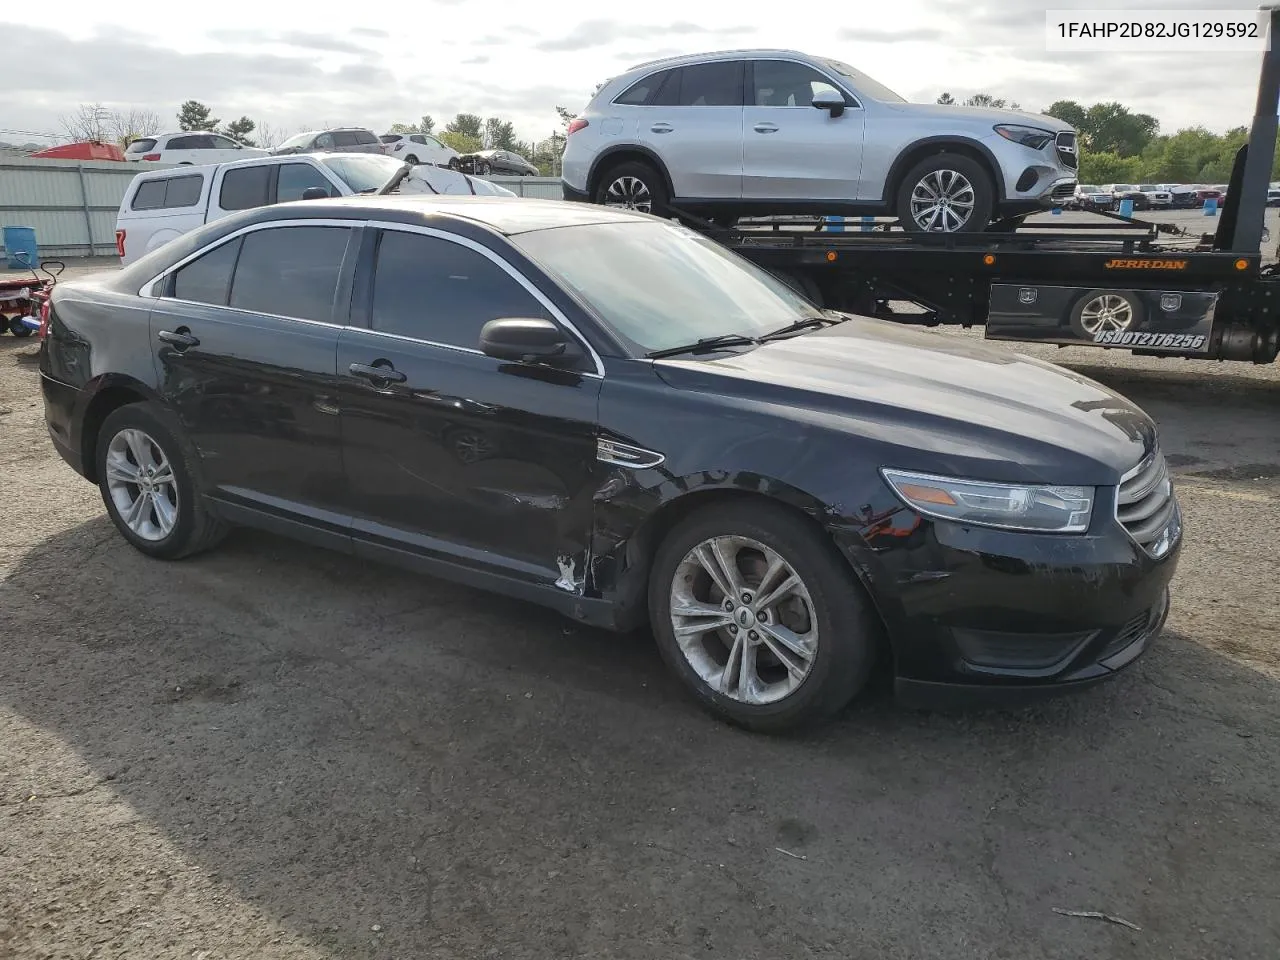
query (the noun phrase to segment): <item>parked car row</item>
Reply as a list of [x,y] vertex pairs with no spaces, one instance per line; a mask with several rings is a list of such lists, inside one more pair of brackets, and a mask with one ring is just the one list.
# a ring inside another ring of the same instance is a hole
[[375,135],[371,130],[358,126],[299,132],[272,150],[245,145],[225,135],[199,131],[160,134],[134,140],[125,151],[125,160],[187,165],[219,163],[251,158],[316,153],[360,153],[383,154],[414,165],[424,164],[482,175],[538,176],[541,171],[528,160],[511,150],[493,149],[462,155],[433,135],[420,133]]
[[1133,210],[1170,209],[1188,209],[1202,206],[1206,200],[1213,199],[1220,204],[1226,199],[1227,187],[1222,185],[1152,184],[1115,183],[1101,185],[1079,184],[1065,208],[1092,211],[1104,211],[1117,210],[1124,199],[1132,200]]

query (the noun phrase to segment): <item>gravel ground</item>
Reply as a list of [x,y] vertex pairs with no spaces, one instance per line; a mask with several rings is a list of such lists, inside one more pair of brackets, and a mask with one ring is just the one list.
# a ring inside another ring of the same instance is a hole
[[[10,493],[0,560],[0,958],[678,958],[1273,959],[1280,954],[1279,648],[1275,532],[1280,526],[1280,378],[1277,367],[1149,359],[1083,349],[1027,348],[1121,389],[1160,420],[1187,516],[1188,534],[1166,637],[1132,671],[1097,689],[1021,712],[930,714],[900,710],[878,689],[822,732],[775,740],[722,727],[685,701],[645,638],[598,634],[528,606],[254,533],[235,534],[218,552],[176,565],[151,562],[129,548],[106,521],[97,492],[58,461],[44,435],[32,341],[0,337],[0,472]],[[1142,929],[1055,913],[1055,909],[1112,913]]]

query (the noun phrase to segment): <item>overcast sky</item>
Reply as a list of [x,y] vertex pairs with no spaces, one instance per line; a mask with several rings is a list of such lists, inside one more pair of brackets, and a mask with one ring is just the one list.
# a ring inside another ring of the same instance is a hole
[[[1256,8],[1239,0],[1132,0],[1122,7],[1099,0],[973,2],[969,0],[855,0],[752,6],[749,0],[652,0],[624,5],[496,0],[417,0],[377,4],[230,0],[199,4],[145,0],[60,0],[55,15],[36,22],[27,3],[0,10],[10,69],[0,89],[0,129],[57,133],[61,116],[88,102],[155,110],[172,129],[179,102],[189,98],[203,101],[224,121],[244,114],[288,131],[324,124],[360,124],[381,132],[390,124],[432,114],[440,125],[460,110],[509,118],[522,139],[542,139],[556,127],[555,105],[581,110],[596,84],[635,63],[671,54],[756,46],[788,47],[845,60],[912,100],[932,101],[945,89],[958,98],[983,90],[1038,111],[1057,99],[1115,100],[1158,117],[1165,132],[1197,123],[1218,131],[1251,122],[1260,53],[1047,54],[1044,25],[1046,8]],[[0,132],[0,140],[21,141],[24,136]]]

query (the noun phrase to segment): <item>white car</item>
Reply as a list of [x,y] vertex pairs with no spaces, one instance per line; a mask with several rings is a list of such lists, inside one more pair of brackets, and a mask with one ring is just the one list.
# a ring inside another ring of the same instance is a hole
[[200,165],[269,156],[269,151],[244,145],[233,139],[220,134],[196,131],[169,133],[134,140],[125,151],[126,160],[138,162],[145,161],[184,165]]
[[481,195],[514,197],[515,193],[498,185],[454,171],[425,166],[412,166],[382,155],[321,153],[264,157],[179,170],[168,167],[146,170],[133,177],[119,208],[115,232],[118,255],[124,265],[193,230],[235,212],[288,202],[371,193]]
[[430,134],[385,134],[380,137],[383,152],[387,155],[411,164],[426,164],[441,167],[453,167],[458,156],[457,152]]
[[1139,190],[1146,195],[1152,207],[1168,207],[1172,205],[1173,195],[1171,191],[1161,185],[1153,184],[1139,184]]

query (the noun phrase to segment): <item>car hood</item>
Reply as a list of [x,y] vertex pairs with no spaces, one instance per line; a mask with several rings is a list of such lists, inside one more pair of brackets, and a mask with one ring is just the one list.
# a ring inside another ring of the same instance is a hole
[[993,126],[997,124],[1024,124],[1055,132],[1069,132],[1075,130],[1071,125],[1050,116],[1020,111],[982,107],[970,107],[953,105],[906,103],[885,104],[892,110],[932,119],[968,122],[972,125]]
[[855,317],[840,324],[716,359],[676,358],[655,361],[655,372],[673,387],[718,395],[731,406],[741,404],[772,411],[795,422],[796,430],[808,424],[846,431],[884,444],[884,464],[994,481],[1110,485],[1139,462],[1156,441],[1156,426],[1142,410],[1108,387],[1052,364],[985,345],[963,336],[935,334],[879,320]]

